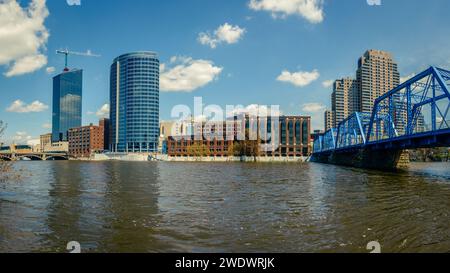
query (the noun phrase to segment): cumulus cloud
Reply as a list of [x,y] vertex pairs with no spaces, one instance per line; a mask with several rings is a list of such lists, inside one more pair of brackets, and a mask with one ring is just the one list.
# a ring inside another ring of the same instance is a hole
[[417,75],[414,73],[411,74],[404,77],[401,77],[400,79],[400,83],[403,83],[412,78]]
[[40,55],[31,56],[27,56],[18,60],[15,62],[7,73],[5,73],[5,76],[10,77],[21,75],[33,72],[39,69],[47,64],[47,57],[44,55],[40,54]]
[[248,3],[250,9],[258,11],[262,11],[261,10],[270,12],[274,18],[282,17],[283,18],[293,14],[299,15],[304,18],[312,24],[321,23],[324,19],[323,4],[323,0],[250,0],[249,5]]
[[320,103],[307,103],[302,105],[302,111],[308,113],[317,113],[325,111],[326,107],[326,106]]
[[0,5],[0,65],[6,65],[8,69],[4,76],[10,77],[33,72],[41,68],[47,64],[47,57],[41,52],[45,50],[49,35],[49,31],[45,27],[44,22],[49,14],[45,0],[31,0],[28,7],[22,8],[17,0],[1,0]]
[[322,82],[322,86],[326,88],[329,88],[333,86],[334,82],[333,80],[327,80]]
[[246,114],[250,114],[258,116],[270,116],[274,115],[276,116],[280,116],[283,114],[282,113],[279,109],[279,107],[274,108],[263,105],[256,104],[252,104],[245,107],[243,106],[237,106],[231,111],[227,112],[227,116],[230,117],[237,115]]
[[171,57],[170,68],[165,64],[161,64],[160,69],[160,90],[167,92],[191,92],[208,84],[214,80],[219,76],[223,69],[222,67],[215,66],[213,62],[208,60],[195,60],[191,58],[181,57]]
[[46,70],[47,74],[51,74],[55,72],[55,67],[47,67]]
[[99,118],[108,118],[109,116],[110,110],[110,106],[109,104],[105,104],[96,112],[96,116]]
[[326,110],[326,106],[320,103],[314,102],[312,103],[306,103],[301,106],[301,111],[302,109],[303,114],[310,116],[311,116],[312,125],[312,129],[315,130],[323,130],[324,126],[324,111]]
[[20,100],[15,100],[6,110],[7,112],[20,113],[40,112],[44,111],[48,109],[48,106],[43,103],[39,101],[35,101],[30,104],[26,104],[26,103]]
[[246,31],[245,29],[238,26],[234,26],[226,23],[217,28],[214,32],[214,34],[210,34],[209,32],[205,33],[205,32],[199,34],[198,41],[203,45],[207,45],[214,49],[219,44],[223,43],[230,44],[234,44],[238,42],[242,38]]
[[278,81],[290,83],[298,87],[303,87],[307,86],[318,79],[320,76],[320,72],[319,74],[318,70],[314,70],[311,72],[306,71],[302,71],[294,72],[292,73],[286,70],[285,69],[277,79]]

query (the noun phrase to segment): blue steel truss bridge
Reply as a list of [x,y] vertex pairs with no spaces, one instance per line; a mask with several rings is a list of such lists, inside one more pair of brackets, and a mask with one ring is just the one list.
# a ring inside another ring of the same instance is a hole
[[402,156],[405,150],[421,148],[450,147],[450,71],[435,67],[430,67],[377,99],[374,104],[372,112],[356,112],[334,128],[315,138],[314,143],[312,161],[326,163],[352,166],[364,168],[387,169],[394,169],[402,167],[402,163],[406,163]]

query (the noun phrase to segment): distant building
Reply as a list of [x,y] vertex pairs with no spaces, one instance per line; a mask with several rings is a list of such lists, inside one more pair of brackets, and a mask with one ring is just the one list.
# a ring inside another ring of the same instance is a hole
[[52,134],[45,134],[40,136],[40,140],[39,149],[36,150],[36,152],[51,153],[68,153],[69,151],[69,145],[68,141],[66,141],[52,142]]
[[82,70],[74,70],[70,71],[65,71],[53,78],[53,105],[52,128],[52,142],[68,141],[67,133],[70,128],[78,127],[81,126],[82,118],[82,88],[83,74]]
[[110,129],[111,131],[110,124],[110,120],[106,118],[100,119],[99,124],[99,125],[103,131],[104,139],[104,148],[103,148],[105,151],[110,149]]
[[102,152],[104,151],[104,127],[100,126],[96,126],[91,124],[92,125],[68,129],[70,130],[68,131],[69,143],[69,155],[76,158],[86,158],[90,157],[93,153]]
[[335,127],[335,115],[333,111],[328,110],[326,111],[325,112],[324,117],[325,123],[324,121],[325,127],[325,131],[331,130],[330,129]]
[[333,84],[332,103],[332,110],[334,115],[333,122],[333,127],[335,127],[353,113],[356,108],[355,106],[356,102],[354,99],[357,95],[358,89],[358,85],[356,80],[349,78],[345,78],[334,81],[336,82]]
[[117,152],[142,153],[157,152],[159,143],[159,61],[156,54],[152,52],[135,52],[122,55],[116,58],[111,66],[110,83],[110,104],[111,138],[110,151]]
[[[169,137],[167,147],[169,156],[180,157],[194,156],[199,153],[209,156],[220,157],[235,156],[235,148],[240,145],[248,145],[248,140],[250,140],[248,133],[249,128],[254,128],[258,138],[253,138],[257,145],[267,144],[275,149],[259,150],[259,156],[276,157],[293,157],[310,156],[312,148],[310,139],[311,125],[311,118],[304,116],[287,116],[279,117],[278,128],[279,135],[276,136],[272,135],[272,127],[270,118],[253,120],[247,116],[245,119],[245,127],[240,120],[236,120],[232,121],[224,122],[221,128],[217,128],[213,125],[202,123],[202,128],[194,128],[194,135],[180,135],[177,137]],[[205,134],[198,136],[199,132],[210,132],[213,136],[217,133],[223,137],[219,137],[205,138]],[[245,140],[238,138],[239,134],[245,134]],[[227,133],[232,138],[227,138]],[[262,132],[268,134],[263,136]],[[241,131],[245,128],[245,132]]]
[[357,73],[358,91],[355,100],[356,104],[353,111],[362,112],[371,112],[373,108],[376,99],[396,87],[400,84],[400,75],[398,71],[398,66],[390,53],[378,50],[369,50],[359,59]]
[[45,134],[40,136],[40,146],[41,152],[45,152],[45,147],[48,147],[52,142],[52,133],[48,133],[50,134]]

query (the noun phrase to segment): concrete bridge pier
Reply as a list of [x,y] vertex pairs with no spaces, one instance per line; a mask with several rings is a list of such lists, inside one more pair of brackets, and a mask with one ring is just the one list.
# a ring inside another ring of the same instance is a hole
[[405,150],[381,150],[361,149],[356,150],[342,151],[335,151],[327,153],[322,153],[319,155],[313,155],[311,161],[315,162],[347,166],[359,168],[387,170],[394,170],[408,167],[409,162],[409,153]]

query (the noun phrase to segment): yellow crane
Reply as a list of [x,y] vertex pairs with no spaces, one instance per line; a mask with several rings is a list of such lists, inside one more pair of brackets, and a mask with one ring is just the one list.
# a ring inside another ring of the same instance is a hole
[[68,49],[59,49],[61,50],[57,50],[56,53],[59,54],[65,55],[65,67],[64,71],[68,71],[68,57],[69,55],[73,55],[89,57],[101,57],[100,55],[94,54],[89,50],[88,51],[84,53],[78,52],[69,51]]

